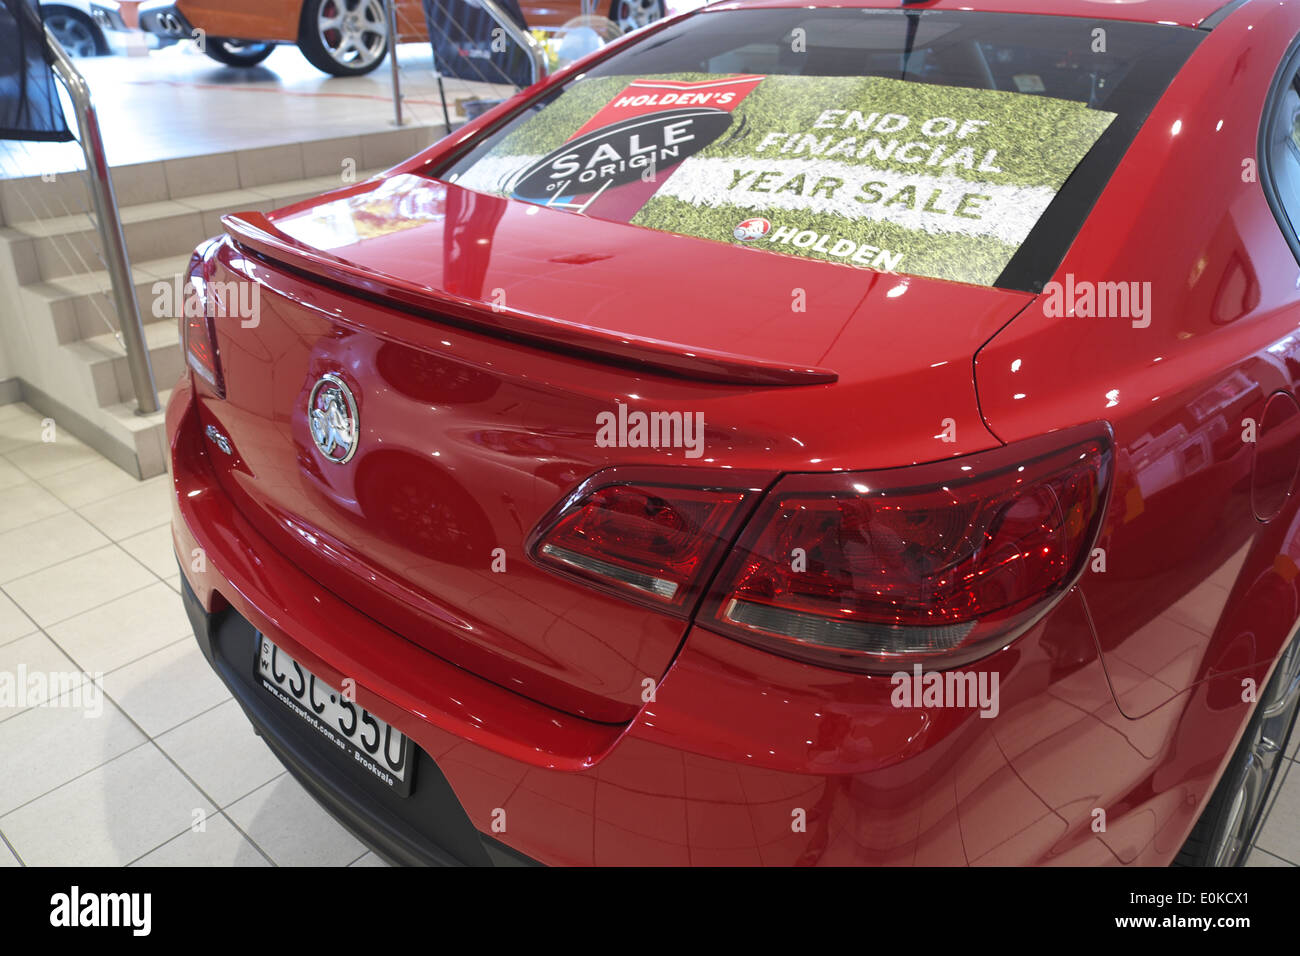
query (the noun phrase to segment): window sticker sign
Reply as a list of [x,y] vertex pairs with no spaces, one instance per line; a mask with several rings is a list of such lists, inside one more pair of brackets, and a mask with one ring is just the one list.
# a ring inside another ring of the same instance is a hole
[[928,85],[883,78],[676,74],[640,77],[600,77],[578,83],[511,132],[455,181],[461,186],[621,222],[753,248],[870,268],[991,286],[1067,179],[1116,115],[1077,102],[1020,93]]

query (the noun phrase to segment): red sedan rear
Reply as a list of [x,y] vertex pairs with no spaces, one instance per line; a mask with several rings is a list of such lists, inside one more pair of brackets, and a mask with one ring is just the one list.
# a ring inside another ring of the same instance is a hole
[[1300,8],[1263,2],[1056,3],[1048,16],[1028,0],[820,6],[763,0],[725,3],[659,23],[541,83],[383,176],[274,213],[235,215],[192,259],[193,307],[182,323],[190,368],[168,407],[184,597],[202,649],[277,755],[330,811],[390,860],[409,863],[690,864],[1239,863],[1254,833],[1300,700],[1300,509],[1293,493],[1300,456],[1298,45]]

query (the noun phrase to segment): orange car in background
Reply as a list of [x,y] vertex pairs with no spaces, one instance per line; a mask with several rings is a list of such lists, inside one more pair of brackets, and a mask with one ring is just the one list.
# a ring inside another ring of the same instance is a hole
[[[279,43],[295,43],[308,61],[322,71],[337,76],[354,76],[370,72],[382,62],[389,48],[384,0],[151,0],[138,6],[140,28],[165,40],[188,39],[199,29],[205,34],[204,52],[217,61],[234,66],[253,66],[263,61]],[[517,0],[529,28],[558,27],[585,13],[607,16],[626,32],[661,18],[665,12],[664,0]],[[421,0],[395,0],[399,42],[427,42],[429,38]]]

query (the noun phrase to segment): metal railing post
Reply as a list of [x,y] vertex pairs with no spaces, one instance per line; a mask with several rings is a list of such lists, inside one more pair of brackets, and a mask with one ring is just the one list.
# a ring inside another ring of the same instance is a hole
[[535,83],[547,73],[545,54],[540,45],[529,33],[519,27],[494,0],[477,0],[509,38],[515,42],[529,56],[531,83]]
[[51,58],[51,65],[62,81],[72,102],[80,134],[80,143],[85,156],[93,205],[106,266],[112,283],[113,297],[137,405],[137,414],[153,414],[160,409],[152,366],[145,339],[141,317],[110,169],[107,161],[97,115],[87,83],[46,26],[45,31],[46,46]]
[[395,116],[395,125],[399,127],[403,126],[403,116],[397,47],[399,38],[397,26],[396,9],[396,0],[385,0],[385,6],[389,33],[388,56],[389,54]]

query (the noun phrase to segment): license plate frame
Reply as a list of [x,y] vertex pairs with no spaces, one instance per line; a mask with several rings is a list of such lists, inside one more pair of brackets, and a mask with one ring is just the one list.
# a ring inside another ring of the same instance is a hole
[[[315,731],[357,776],[383,791],[403,797],[411,796],[414,781],[417,747],[409,737],[353,701],[348,701],[341,692],[318,677],[267,636],[258,631],[254,642],[253,673],[261,688],[290,714],[299,720],[304,729]],[[390,756],[393,734],[400,738],[400,769],[394,771]],[[351,733],[337,723],[336,712],[352,711]],[[366,745],[364,736],[371,726],[377,750],[371,751]],[[295,674],[302,688],[301,695],[292,688]],[[264,668],[264,660],[271,671],[269,675]],[[285,674],[282,682],[277,671]]]

